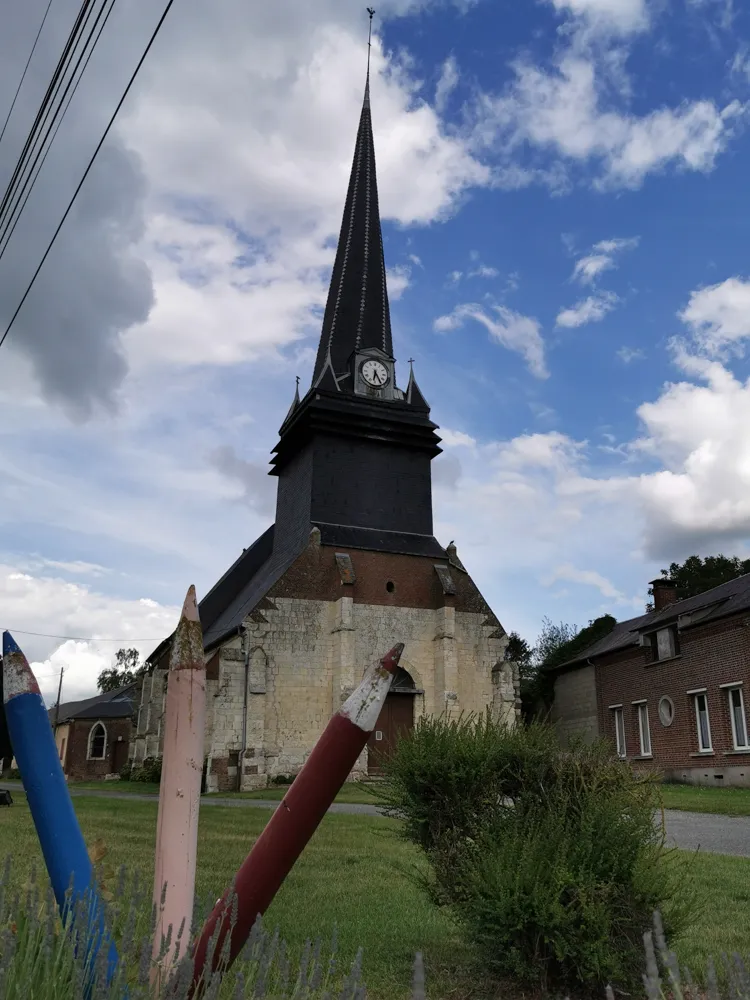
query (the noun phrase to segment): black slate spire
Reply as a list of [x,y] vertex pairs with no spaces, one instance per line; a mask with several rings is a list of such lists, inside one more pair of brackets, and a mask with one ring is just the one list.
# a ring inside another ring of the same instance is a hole
[[[378,348],[391,358],[393,354],[391,329],[379,211],[375,160],[370,105],[368,64],[367,79],[348,190],[313,377],[312,386],[336,387],[335,379],[346,375],[350,358],[355,350]],[[345,379],[338,388],[351,390],[350,379]]]

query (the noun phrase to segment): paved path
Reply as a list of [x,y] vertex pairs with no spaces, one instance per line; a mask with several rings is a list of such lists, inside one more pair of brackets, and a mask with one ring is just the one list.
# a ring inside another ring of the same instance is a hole
[[[670,844],[686,850],[700,849],[705,852],[750,857],[750,817],[731,817],[713,814],[665,810],[667,833]],[[254,808],[275,809],[280,805],[279,801],[255,799],[224,798],[212,795],[202,797],[201,804],[208,806],[222,806],[236,808]],[[157,795],[120,792],[114,789],[96,790],[70,787],[71,796],[94,797],[157,802]],[[328,812],[377,816],[382,815],[383,809],[369,804],[333,803]],[[22,792],[21,782],[0,782],[0,789],[8,788],[13,792]]]

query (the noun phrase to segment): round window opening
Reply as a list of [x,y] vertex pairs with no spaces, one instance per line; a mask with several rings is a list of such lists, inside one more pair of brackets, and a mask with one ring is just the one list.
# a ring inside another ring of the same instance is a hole
[[665,696],[660,699],[658,707],[658,712],[660,720],[663,726],[667,727],[672,724],[674,717],[674,705],[672,701],[669,697]]
[[389,580],[386,584],[386,589],[388,593],[394,593],[395,589],[395,584],[393,581]]

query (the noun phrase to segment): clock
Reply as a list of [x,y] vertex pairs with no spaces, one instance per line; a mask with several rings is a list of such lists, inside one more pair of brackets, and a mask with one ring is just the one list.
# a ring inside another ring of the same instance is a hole
[[369,386],[375,388],[382,388],[389,382],[389,374],[387,368],[379,361],[371,359],[363,363],[360,370],[363,381]]

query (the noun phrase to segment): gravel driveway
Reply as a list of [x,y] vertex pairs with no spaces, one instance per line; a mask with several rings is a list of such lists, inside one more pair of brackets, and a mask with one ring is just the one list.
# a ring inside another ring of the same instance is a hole
[[[750,817],[732,817],[703,813],[666,810],[665,815],[668,840],[671,845],[687,850],[699,849],[705,852],[750,857]],[[254,799],[232,799],[213,796],[203,796],[201,806],[222,806],[234,808],[254,808],[275,809],[280,805],[278,801]],[[123,800],[156,801],[157,797],[152,794],[134,794],[109,790],[80,789],[70,788],[72,797],[81,796],[111,798]],[[328,812],[377,816],[382,814],[382,810],[375,805],[333,803]],[[0,783],[0,789],[7,788],[13,792],[22,792],[22,785],[18,782]]]

